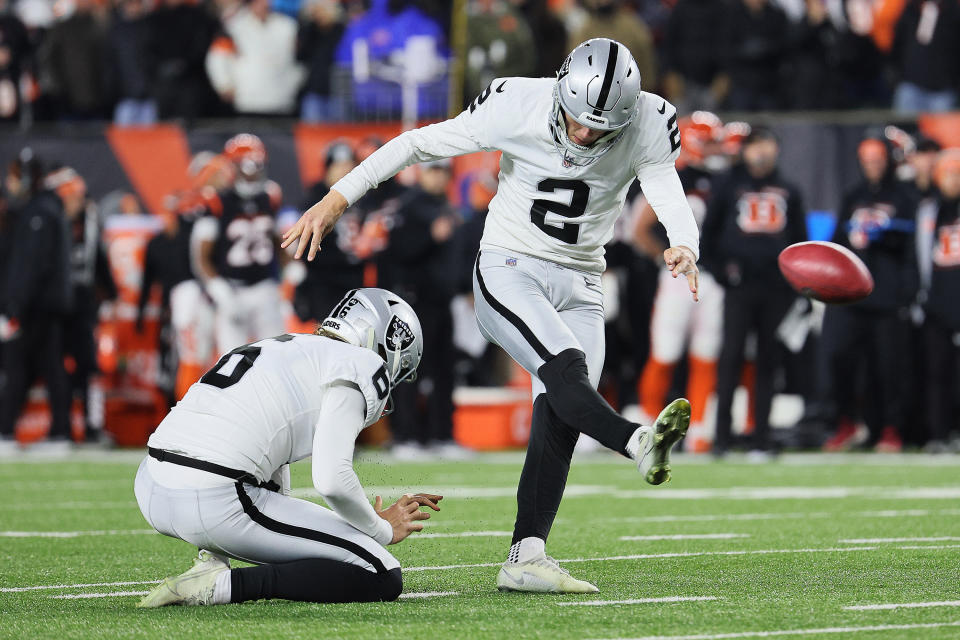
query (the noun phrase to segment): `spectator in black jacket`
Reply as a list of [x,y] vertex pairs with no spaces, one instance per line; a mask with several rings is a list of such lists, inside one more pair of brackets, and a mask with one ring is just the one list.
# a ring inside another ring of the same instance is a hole
[[[916,295],[918,284],[913,250],[916,204],[908,188],[895,179],[888,147],[881,139],[869,138],[860,143],[858,156],[864,179],[844,196],[833,241],[850,249],[862,259],[874,277],[875,289],[866,299],[849,305],[831,305],[826,310],[820,343],[821,371],[818,377],[820,393],[837,430],[824,446],[827,451],[846,450],[859,443],[856,422],[862,416],[871,427],[871,441],[878,451],[897,452],[902,448],[902,431],[904,424],[905,386],[901,377],[905,360],[903,350],[907,333],[906,311]],[[858,406],[858,398],[876,398],[876,406]],[[865,389],[858,386],[860,380],[866,383]]]
[[955,108],[958,102],[958,87],[960,83],[960,4],[955,0],[909,0],[896,27],[892,58],[900,71],[900,81],[896,88],[893,105],[896,110],[906,112],[932,112],[949,111]]
[[677,106],[678,112],[682,114],[698,110],[716,110],[722,102],[729,88],[729,78],[723,71],[721,65],[722,59],[723,35],[718,26],[723,24],[728,10],[727,4],[716,0],[679,0],[670,14],[663,40],[666,73],[664,83],[666,97]]
[[160,327],[157,343],[161,371],[168,375],[158,377],[167,383],[158,385],[166,395],[171,406],[176,402],[175,382],[176,376],[175,365],[177,358],[172,356],[175,351],[173,333],[170,298],[171,292],[176,285],[193,279],[190,251],[190,233],[192,229],[192,221],[186,221],[175,211],[167,211],[163,214],[164,228],[149,241],[147,245],[137,309],[136,328],[139,334],[144,331],[145,308],[150,299],[154,285],[159,284],[161,288]]
[[99,306],[102,301],[116,299],[117,291],[107,260],[106,251],[101,238],[101,228],[96,209],[87,201],[85,185],[78,179],[83,188],[83,195],[75,199],[63,197],[64,209],[70,235],[70,261],[73,304],[64,319],[64,353],[73,358],[74,366],[69,376],[72,394],[80,398],[84,408],[84,438],[88,443],[99,440],[103,437],[102,426],[91,412],[92,407],[88,404],[90,379],[98,370],[94,337],[99,315]]
[[4,342],[0,367],[0,448],[14,450],[14,428],[32,381],[38,377],[44,377],[52,416],[48,442],[41,446],[63,454],[69,450],[70,424],[69,416],[70,390],[63,359],[63,317],[73,304],[69,267],[69,239],[64,212],[65,207],[74,207],[83,201],[84,188],[76,173],[65,169],[51,174],[45,181],[46,188],[33,195],[23,207],[16,212],[10,228],[14,237],[5,265],[0,265],[0,274],[5,282],[2,308],[0,312],[0,339]]
[[921,273],[930,286],[925,308],[926,312],[927,401],[928,405],[930,450],[942,451],[948,438],[953,437],[953,449],[960,452],[960,440],[957,436],[958,422],[958,387],[957,370],[960,363],[960,149],[950,149],[942,152],[937,164],[935,178],[939,193],[937,198],[926,201],[921,219],[928,218],[932,222],[930,231],[924,230],[925,240],[920,258]]
[[218,28],[217,22],[200,3],[195,3],[184,0],[161,0],[160,6],[149,17],[156,38],[152,38],[148,54],[149,58],[155,66],[154,91],[160,117],[164,119],[176,117],[191,118],[215,113],[222,108],[209,82],[204,64],[207,52]]
[[788,21],[784,12],[766,0],[739,0],[732,3],[727,10],[726,27],[721,51],[725,60],[725,71],[729,74],[731,86],[726,105],[729,109],[743,111],[774,110],[783,106],[781,79],[782,65],[788,49]]
[[[364,286],[364,264],[356,253],[355,248],[364,220],[363,212],[358,203],[343,214],[331,231],[329,240],[313,261],[306,262],[306,276],[295,291],[294,308],[299,318],[304,321],[324,319],[343,296],[343,292]],[[323,178],[310,187],[302,205],[305,210],[323,198],[329,191],[331,186],[355,167],[357,163],[354,150],[348,142],[335,141],[325,151]]]
[[755,422],[753,449],[762,452],[770,452],[769,416],[774,389],[773,385],[777,354],[776,330],[796,297],[778,270],[777,260],[779,253],[789,245],[806,239],[805,215],[799,190],[781,177],[778,168],[779,144],[773,133],[766,128],[754,128],[743,144],[743,161],[716,187],[702,227],[702,256],[719,282],[725,286],[723,341],[717,368],[717,414],[714,453],[724,455],[730,444],[732,399],[742,371],[747,336],[752,330],[756,335],[756,388],[754,396]]
[[19,18],[8,11],[7,0],[0,0],[0,97],[0,121],[13,120],[19,115],[20,107],[20,79],[30,52],[30,44],[26,28]]
[[[401,295],[412,305],[422,323],[424,334],[431,336],[431,349],[425,351],[420,367],[418,384],[396,389],[393,396],[398,409],[392,416],[395,455],[405,458],[417,458],[426,447],[441,457],[459,457],[464,451],[453,442],[453,378],[451,374],[454,365],[453,324],[450,303],[456,292],[458,276],[457,264],[458,254],[452,241],[459,219],[446,196],[452,173],[451,161],[445,159],[421,164],[418,185],[400,201],[384,260],[390,269],[381,269],[381,285]],[[421,405],[418,396],[422,394],[425,398]]]
[[153,36],[153,22],[145,15],[146,9],[144,0],[121,0],[113,22],[108,32],[106,45],[107,67],[106,80],[110,85],[110,97],[115,102],[114,121],[118,126],[149,125],[157,121],[157,105],[150,92],[154,71],[150,54]]
[[106,111],[107,101],[104,79],[106,30],[103,18],[92,0],[77,0],[75,12],[53,26],[45,37],[38,52],[41,89],[56,97],[61,117],[69,120],[102,118]]
[[309,68],[301,102],[301,119],[307,122],[337,121],[344,119],[343,97],[332,95],[332,72],[336,48],[343,34],[344,28],[341,18],[342,9],[339,4],[333,0],[309,0],[303,7],[297,43],[297,60],[303,63]]

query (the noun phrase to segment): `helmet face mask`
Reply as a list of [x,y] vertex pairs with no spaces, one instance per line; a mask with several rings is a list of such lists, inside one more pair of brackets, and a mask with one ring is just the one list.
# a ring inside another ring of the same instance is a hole
[[[549,124],[554,143],[566,166],[585,166],[594,162],[614,146],[636,116],[640,91],[640,73],[626,46],[606,38],[596,38],[582,43],[571,52],[558,72],[553,94],[553,104]],[[588,146],[578,144],[569,139],[567,132],[566,115],[582,126],[609,132]]]
[[[375,288],[350,290],[318,328],[318,333],[361,347],[371,349],[384,360],[389,385],[388,394],[401,382],[413,382],[416,378],[416,372],[422,357],[423,337],[420,322],[412,308],[398,296],[387,290]],[[389,397],[384,415],[391,413],[393,409],[393,400]]]

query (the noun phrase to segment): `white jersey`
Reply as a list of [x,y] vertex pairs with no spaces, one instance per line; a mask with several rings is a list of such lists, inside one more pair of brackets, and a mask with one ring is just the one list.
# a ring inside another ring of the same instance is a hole
[[316,335],[286,334],[240,347],[227,354],[187,392],[150,437],[149,446],[251,473],[260,480],[269,480],[284,465],[312,455],[322,405],[331,388],[338,382],[357,386],[365,401],[365,419],[346,438],[351,445],[360,430],[379,420],[388,396],[388,380],[383,360],[373,351]]
[[668,232],[672,246],[686,246],[699,256],[699,233],[674,166],[680,147],[675,108],[657,95],[641,92],[637,115],[617,143],[598,160],[586,166],[565,166],[548,126],[552,111],[554,79],[498,78],[462,114],[450,120],[411,131],[394,138],[333,186],[351,205],[367,191],[409,164],[481,151],[502,150],[498,191],[490,204],[481,246],[497,247],[557,262],[574,268],[596,273],[605,269],[604,246],[612,237],[615,222],[623,209],[627,192],[634,178],[640,179],[644,194]]

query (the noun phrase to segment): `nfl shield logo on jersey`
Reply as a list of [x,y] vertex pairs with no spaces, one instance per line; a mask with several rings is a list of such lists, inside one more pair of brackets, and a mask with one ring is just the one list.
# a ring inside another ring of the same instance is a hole
[[506,266],[515,267],[517,266],[517,259],[515,258],[507,258],[505,261]]

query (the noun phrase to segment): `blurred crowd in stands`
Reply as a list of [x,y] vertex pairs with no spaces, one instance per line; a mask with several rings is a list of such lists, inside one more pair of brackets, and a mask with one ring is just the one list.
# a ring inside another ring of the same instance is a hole
[[[960,4],[955,0],[465,0],[466,18],[454,14],[454,1],[435,0],[0,0],[0,121],[71,121],[112,118],[119,125],[149,124],[160,119],[228,116],[232,114],[298,116],[308,122],[327,121],[441,117],[447,114],[449,77],[462,78],[462,101],[477,95],[494,77],[512,75],[552,76],[572,46],[592,36],[610,36],[629,46],[639,66],[645,89],[663,94],[687,114],[699,109],[735,111],[890,108],[906,112],[950,110],[956,106],[960,75]],[[456,64],[456,50],[465,52]]]
[[[681,120],[680,177],[702,230],[701,302],[694,304],[683,284],[661,267],[666,236],[636,183],[609,249],[604,281],[608,352],[601,388],[612,404],[637,421],[650,420],[671,397],[687,395],[695,410],[685,449],[722,455],[730,448],[746,448],[762,459],[784,446],[840,451],[863,446],[893,453],[908,445],[942,453],[958,449],[957,369],[960,364],[960,149],[942,150],[935,141],[892,127],[866,131],[856,153],[863,179],[843,197],[830,238],[858,254],[872,271],[876,290],[861,303],[826,307],[795,295],[778,272],[777,255],[786,245],[808,239],[807,211],[787,169],[779,168],[779,140],[770,130],[699,111]],[[453,387],[504,385],[511,374],[499,350],[486,344],[473,321],[470,275],[487,208],[498,184],[490,171],[473,172],[457,189],[462,205],[451,205],[451,163],[440,161],[419,165],[371,192],[345,212],[314,262],[293,261],[279,246],[280,235],[297,217],[282,214],[283,193],[268,176],[269,160],[259,137],[244,133],[229,139],[224,148],[196,153],[189,169],[189,188],[169,194],[161,216],[139,216],[156,223],[137,280],[136,331],[142,333],[151,295],[160,300],[157,381],[171,404],[224,354],[248,342],[292,330],[312,331],[348,289],[372,285],[392,289],[409,300],[420,316],[427,341],[418,384],[398,389],[391,427],[396,455],[415,459],[429,452],[452,458],[465,453],[452,439]],[[101,233],[143,210],[132,193],[97,204],[88,197],[82,176],[74,168],[52,165],[25,149],[7,164],[0,204],[0,447],[15,447],[11,438],[28,387],[42,377],[53,414],[47,447],[68,447],[68,410],[72,396],[88,402],[90,380],[99,368],[94,346],[99,305],[117,296]],[[368,137],[357,143],[337,139],[323,150],[323,175],[299,205],[300,211],[323,197],[332,184],[383,143]],[[102,425],[88,407],[86,438],[98,439]],[[798,398],[799,409],[771,411],[774,398]],[[770,429],[776,414],[786,417],[793,429]],[[737,393],[747,397],[734,417]],[[124,277],[140,269],[120,264]]]

